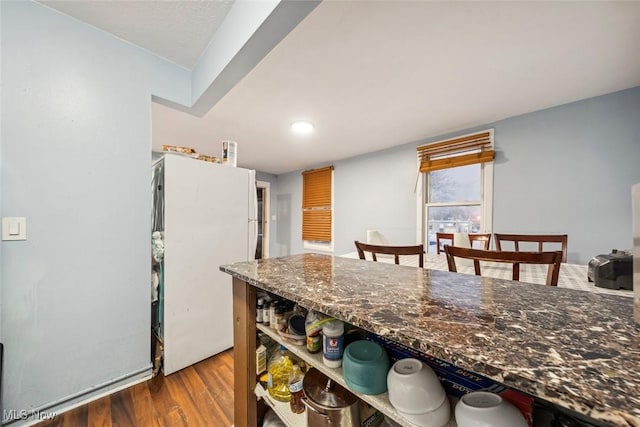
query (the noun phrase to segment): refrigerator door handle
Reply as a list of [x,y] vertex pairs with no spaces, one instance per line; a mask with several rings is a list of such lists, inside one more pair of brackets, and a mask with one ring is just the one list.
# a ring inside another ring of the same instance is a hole
[[257,220],[253,219],[248,220],[249,228],[249,247],[248,260],[250,261],[255,259],[255,254],[257,249],[258,235],[258,227]]

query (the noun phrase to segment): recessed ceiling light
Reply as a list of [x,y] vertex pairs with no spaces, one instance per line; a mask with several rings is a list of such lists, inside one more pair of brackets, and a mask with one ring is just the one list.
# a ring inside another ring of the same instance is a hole
[[296,121],[291,124],[290,127],[293,132],[301,134],[307,134],[311,133],[314,129],[314,127],[312,123],[305,121]]

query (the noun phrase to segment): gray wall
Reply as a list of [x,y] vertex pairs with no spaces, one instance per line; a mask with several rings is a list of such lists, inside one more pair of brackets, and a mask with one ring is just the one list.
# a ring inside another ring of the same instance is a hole
[[[1,270],[0,273],[0,343],[3,343],[2,324],[3,312],[2,308],[3,304],[3,275]],[[2,159],[2,134],[3,130],[2,125],[2,104],[0,101],[0,169],[1,171]],[[0,213],[2,212],[3,200],[1,191],[3,183],[2,175],[0,172]],[[0,270],[2,265],[3,251],[1,241],[0,242]],[[2,56],[0,53],[0,82],[2,78],[1,69],[2,71]],[[3,85],[0,83],[0,99],[2,98],[3,90]],[[0,50],[2,45],[2,32],[0,27]],[[2,8],[0,4],[0,25],[2,21]],[[0,411],[3,406],[0,400]],[[0,420],[2,419],[0,415]]]
[[495,138],[499,156],[496,162],[494,181],[494,231],[509,232],[563,232],[569,235],[568,262],[587,263],[594,255],[608,253],[612,248],[627,249],[632,247],[631,185],[640,181],[640,86],[633,89],[590,99],[501,121],[495,124]]
[[[346,160],[334,162],[334,254],[340,254],[355,251],[354,240],[366,241],[366,230],[377,229],[396,244],[414,244],[416,237],[416,196],[414,192],[417,175],[415,147],[401,147],[369,154]],[[277,182],[275,211],[278,219],[277,231],[275,241],[270,246],[273,256],[304,252],[301,236],[301,228],[302,184],[301,171],[278,175]]]
[[276,187],[272,187],[272,198],[273,202],[271,206],[272,215],[276,215],[277,220],[271,224],[270,256],[273,257],[286,255],[303,252],[301,234],[302,179],[299,172],[290,173],[278,176]]
[[[388,150],[335,162],[334,183],[335,207],[335,254],[355,251],[353,241],[366,239],[366,229],[380,229],[394,244],[411,243],[416,233],[416,201],[414,191],[416,176],[416,147],[420,144],[491,127],[495,129],[496,157],[494,172],[494,232],[547,233],[567,233],[569,237],[569,262],[587,263],[590,258],[615,248],[632,248],[630,186],[640,181],[640,87],[631,89],[503,120],[445,135],[436,136]],[[301,237],[301,174],[297,171],[278,176],[276,195],[279,210],[288,214],[278,216],[278,239],[272,243],[272,254],[282,255],[303,252]]]
[[96,29],[33,2],[2,2],[2,160],[0,174],[3,216],[26,216],[28,241],[2,242],[2,321],[5,352],[3,395],[4,409],[28,410],[68,404],[81,393],[99,393],[120,382],[150,373],[150,231],[151,93],[179,102],[190,102],[189,72]]

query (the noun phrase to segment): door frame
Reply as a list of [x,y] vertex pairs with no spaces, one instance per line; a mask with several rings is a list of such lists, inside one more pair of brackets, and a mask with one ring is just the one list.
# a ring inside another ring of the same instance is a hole
[[269,240],[270,232],[269,228],[270,198],[270,183],[265,181],[256,180],[256,188],[262,189],[263,202],[262,213],[262,228],[263,232],[262,243],[262,258],[269,258]]

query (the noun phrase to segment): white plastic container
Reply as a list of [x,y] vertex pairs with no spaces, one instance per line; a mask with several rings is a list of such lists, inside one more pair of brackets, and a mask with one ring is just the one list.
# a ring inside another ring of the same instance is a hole
[[330,368],[337,368],[341,367],[344,348],[344,322],[335,319],[324,323],[322,330],[323,336],[323,363]]

